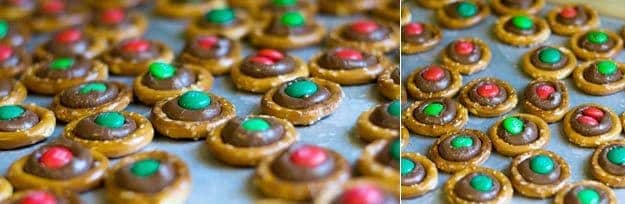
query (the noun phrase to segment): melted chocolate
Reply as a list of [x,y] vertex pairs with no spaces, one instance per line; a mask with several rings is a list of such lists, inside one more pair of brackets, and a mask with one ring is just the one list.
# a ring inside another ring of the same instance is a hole
[[564,202],[562,203],[571,204],[582,204],[579,200],[577,194],[581,191],[587,189],[592,189],[599,193],[600,199],[598,203],[596,204],[606,204],[610,203],[610,200],[609,200],[606,192],[600,189],[590,186],[578,186],[569,190],[564,197]]
[[570,120],[571,125],[574,130],[582,135],[587,136],[595,136],[603,134],[609,131],[612,126],[612,122],[610,116],[607,111],[600,108],[604,113],[604,117],[600,120],[599,120],[597,125],[590,125],[584,124],[578,121],[577,118],[583,116],[582,111],[587,107],[582,107],[576,109],[572,116]]
[[110,82],[98,81],[98,83],[104,83],[107,87],[106,91],[101,92],[97,91],[92,91],[88,93],[81,93],[81,90],[85,85],[93,83],[91,82],[73,87],[69,89],[63,91],[60,95],[60,103],[64,106],[72,108],[87,108],[96,107],[104,104],[116,99],[120,91],[118,85]]
[[502,0],[501,2],[507,7],[518,9],[526,9],[530,8],[535,4],[535,0]]
[[337,52],[346,49],[344,48],[335,48],[328,51],[324,54],[320,58],[317,63],[325,69],[340,70],[344,70],[359,69],[369,67],[375,65],[379,63],[377,58],[375,55],[369,54],[365,52],[359,51],[362,55],[362,59],[344,59],[338,56],[337,57]]
[[618,176],[624,176],[625,174],[625,165],[621,164],[617,164],[613,163],[609,160],[607,156],[610,150],[617,147],[622,147],[622,145],[610,145],[601,151],[600,154],[598,158],[598,162],[602,169],[603,169],[610,174]]
[[601,44],[597,44],[590,42],[587,38],[588,34],[584,34],[586,35],[581,36],[578,42],[578,46],[586,50],[588,50],[594,52],[607,52],[614,48],[615,44],[616,46],[616,41],[610,35],[608,38],[607,42]]
[[211,100],[211,104],[205,108],[200,110],[192,110],[186,109],[180,106],[179,103],[180,96],[179,96],[165,103],[162,108],[163,112],[170,118],[174,120],[193,122],[200,121],[206,121],[211,119],[217,116],[221,113],[221,104],[216,100]]
[[85,77],[91,70],[94,64],[89,60],[81,58],[75,58],[75,63],[71,68],[64,70],[55,70],[51,68],[48,61],[48,65],[40,67],[35,73],[38,77],[50,79],[71,79]]
[[587,24],[587,23],[589,19],[589,15],[584,8],[585,7],[579,6],[572,7],[576,10],[577,14],[577,15],[571,18],[567,18],[561,15],[557,15],[556,19],[559,23],[567,25],[583,26],[583,25]]
[[394,67],[394,69],[392,73],[391,74],[391,79],[392,79],[394,84],[400,84],[401,79],[400,72],[398,67]]
[[289,96],[285,91],[285,90],[290,84],[295,82],[298,80],[304,80],[300,78],[283,84],[279,87],[277,93],[276,91],[273,97],[273,100],[280,105],[292,109],[303,109],[308,108],[315,105],[323,102],[331,97],[332,97],[330,91],[326,87],[318,85],[318,89],[316,93],[310,96],[301,98],[297,98]]
[[121,21],[112,23],[108,22],[105,20],[103,20],[103,12],[106,12],[106,10],[102,10],[104,11],[99,11],[95,16],[97,17],[92,18],[92,24],[98,27],[107,28],[113,30],[122,30],[130,27],[132,24],[131,20],[128,15],[129,13],[125,11],[123,11],[124,15],[124,17]]
[[160,163],[159,167],[157,172],[149,176],[145,177],[140,177],[133,174],[131,169],[134,164],[129,164],[119,169],[116,173],[116,183],[121,187],[130,190],[138,192],[147,193],[157,193],[161,191],[175,181],[177,176],[173,164],[167,161],[159,161]]
[[202,46],[198,41],[203,38],[207,36],[199,36],[187,41],[183,52],[189,53],[194,56],[199,58],[206,59],[218,59],[227,56],[231,52],[233,45],[233,41],[229,39],[221,37],[218,37],[214,45],[208,48]]
[[405,31],[403,26],[401,31],[402,33],[402,42],[412,43],[419,44],[423,44],[430,41],[434,39],[435,35],[435,34],[430,28],[430,26],[424,25],[424,28],[422,32],[417,35],[411,34]]
[[539,131],[540,131],[535,123],[531,121],[520,118],[524,124],[524,128],[522,132],[514,135],[505,130],[502,122],[498,128],[498,136],[507,143],[514,145],[523,145],[531,143],[537,140],[539,135]]
[[91,43],[89,39],[85,38],[85,34],[82,34],[81,38],[76,41],[68,43],[58,41],[53,39],[47,42],[43,47],[54,56],[73,57],[83,56],[87,52],[90,47]]
[[121,58],[127,61],[137,62],[144,61],[148,61],[156,58],[160,55],[161,51],[157,45],[152,41],[147,41],[150,43],[148,49],[144,51],[140,52],[128,51],[124,50],[124,45],[128,42],[133,41],[139,39],[130,39],[123,41],[116,46],[112,51],[113,55]]
[[531,169],[530,164],[532,157],[530,157],[518,164],[517,168],[519,172],[523,177],[526,180],[532,183],[542,185],[555,184],[560,182],[561,168],[559,164],[552,158],[554,161],[554,168],[550,173],[546,174],[539,174],[535,172]]
[[[414,118],[418,121],[422,123],[436,125],[443,125],[448,123],[452,121],[456,117],[457,111],[457,103],[451,99],[445,98],[436,98],[430,99],[425,101],[418,106],[413,112]],[[435,101],[444,105],[444,108],[440,115],[436,117],[425,115],[424,110],[428,104],[434,103]]]
[[450,58],[454,61],[463,64],[474,64],[478,62],[482,59],[482,51],[480,46],[474,43],[473,43],[475,47],[474,48],[469,54],[462,54],[458,53],[454,47],[455,43],[459,42],[458,41],[454,41],[456,42],[451,43],[447,46],[445,51]]
[[[478,202],[482,202],[489,201],[497,197],[501,189],[501,185],[496,179],[491,176],[487,174],[477,173],[472,173],[459,180],[456,184],[453,190],[455,194],[459,197],[469,201]],[[470,183],[471,179],[478,175],[483,175],[491,177],[493,181],[493,186],[490,191],[486,192],[481,192],[473,188]]]
[[610,75],[606,75],[602,74],[598,71],[597,64],[593,64],[587,68],[583,71],[583,77],[588,81],[597,84],[608,84],[622,79],[623,75],[623,74],[620,69],[617,69],[617,70],[614,74]]
[[197,79],[196,73],[189,69],[183,66],[178,66],[175,75],[170,78],[166,79],[160,79],[156,78],[148,72],[143,75],[141,83],[146,86],[153,89],[160,90],[174,90],[184,88],[196,83]]
[[335,159],[329,151],[325,150],[327,155],[327,159],[320,164],[313,168],[309,167],[301,166],[293,163],[290,158],[294,151],[302,146],[297,144],[292,146],[286,151],[274,159],[270,167],[275,176],[286,180],[299,182],[312,181],[319,180],[325,178],[333,173],[336,169],[336,163]]
[[[457,7],[463,2],[466,2],[464,1],[456,1],[456,2],[445,5],[445,7],[443,8],[447,16],[457,19],[462,19],[466,17],[462,17],[458,12],[457,13],[458,9]],[[477,13],[481,12],[482,7],[478,4],[476,4],[476,5],[478,9]],[[471,16],[473,17],[468,17],[471,18],[476,16]]]
[[[553,110],[561,106],[563,94],[563,88],[560,84],[544,81],[540,81],[538,82],[534,82],[529,85],[525,91],[525,99],[527,100],[535,106],[543,110]],[[556,90],[546,99],[541,99],[536,92],[536,89],[542,85],[548,85],[554,88]]]
[[387,142],[382,150],[378,152],[375,156],[375,160],[379,163],[385,166],[387,166],[395,169],[398,170],[400,169],[400,161],[395,159],[396,158],[392,157],[390,149],[393,142]]
[[243,60],[242,64],[240,65],[240,69],[243,74],[256,78],[262,78],[273,77],[293,72],[296,69],[297,63],[293,57],[285,55],[285,57],[278,61],[271,64],[265,64],[257,63],[250,60],[254,57],[250,56]]
[[[482,142],[480,138],[474,135],[462,133],[449,137],[443,140],[438,146],[438,151],[440,156],[446,160],[460,162],[469,160],[477,156],[481,153],[481,148]],[[460,136],[466,136],[470,137],[473,141],[473,146],[469,147],[454,148],[451,143],[453,139]]]
[[[481,105],[486,106],[494,106],[498,105],[502,103],[508,98],[508,94],[505,88],[504,88],[496,82],[494,81],[484,80],[477,83],[473,86],[469,92],[469,97],[472,101],[476,102]],[[496,85],[499,89],[499,94],[493,97],[484,97],[479,94],[478,93],[478,87],[485,84],[492,84]]]
[[95,121],[98,115],[93,115],[82,119],[75,127],[73,131],[75,135],[82,139],[91,140],[97,140],[101,141],[106,140],[114,140],[123,138],[132,133],[137,129],[137,125],[133,119],[126,118],[124,125],[118,128],[110,128],[98,125]]
[[8,96],[13,90],[14,87],[17,81],[13,79],[9,78],[9,79],[0,78],[0,98]]
[[224,143],[232,145],[238,147],[258,147],[272,144],[278,141],[283,138],[285,131],[284,126],[280,122],[275,119],[271,118],[262,118],[270,124],[270,128],[266,130],[262,131],[248,131],[242,127],[243,122],[247,119],[253,118],[254,117],[241,118],[237,117],[228,121],[224,127],[221,134],[222,139]]
[[[60,142],[55,142],[42,147],[30,154],[23,168],[24,172],[40,177],[58,180],[63,180],[70,179],[83,174],[92,168],[94,162],[90,150],[83,147],[76,143],[70,142],[58,143]],[[46,166],[39,161],[43,154],[51,147],[64,147],[71,151],[73,158],[69,163],[57,169],[52,169]]]
[[347,39],[353,41],[374,42],[381,41],[389,38],[391,33],[391,28],[381,24],[378,24],[379,28],[371,32],[357,32],[350,29],[349,30],[349,26],[344,29],[342,33],[342,36]]
[[504,30],[506,30],[508,32],[513,33],[517,35],[521,35],[524,36],[528,35],[532,35],[538,32],[538,27],[537,29],[536,25],[532,25],[532,27],[528,29],[521,29],[515,26],[512,21],[512,17],[511,19],[507,21],[504,25]]
[[12,119],[13,120],[0,120],[0,132],[15,132],[17,131],[29,129],[33,127],[39,123],[40,119],[38,115],[34,112],[28,109],[24,108],[24,113],[20,117]]
[[384,128],[398,130],[400,126],[400,121],[399,117],[396,117],[392,115],[388,112],[388,108],[390,104],[391,103],[385,103],[376,107],[370,116],[369,119],[372,123],[376,125]]
[[444,76],[438,80],[434,81],[427,80],[423,78],[423,73],[427,71],[429,67],[427,67],[418,71],[414,78],[414,82],[417,88],[422,91],[431,93],[434,92],[442,91],[448,88],[452,82],[451,79],[451,74],[449,70],[445,68],[443,68],[444,72]]
[[304,35],[309,34],[313,32],[315,28],[315,25],[311,23],[307,23],[302,26],[289,27],[289,26],[284,25],[281,21],[281,19],[276,17],[271,22],[265,29],[265,33],[270,34],[268,35],[282,36],[286,37],[291,36]]
[[546,63],[541,61],[539,56],[540,52],[544,50],[550,48],[554,48],[552,47],[546,46],[542,46],[534,51],[531,56],[530,60],[532,64],[536,67],[540,69],[547,70],[558,70],[566,66],[568,62],[568,57],[564,53],[560,52],[561,54],[560,61],[550,64],[551,63]]
[[401,180],[401,185],[404,186],[408,186],[417,184],[421,183],[424,179],[426,175],[426,173],[425,169],[423,165],[417,161],[412,160],[415,164],[415,166],[411,172],[405,175],[402,175]]

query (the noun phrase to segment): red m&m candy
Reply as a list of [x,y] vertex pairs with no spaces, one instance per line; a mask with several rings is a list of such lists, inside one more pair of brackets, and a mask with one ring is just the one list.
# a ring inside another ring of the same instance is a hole
[[480,96],[490,98],[497,96],[500,92],[500,88],[495,84],[493,83],[486,83],[481,85],[477,88],[477,92]]
[[19,203],[22,204],[57,204],[56,197],[50,193],[43,191],[34,191],[23,197]]
[[150,43],[148,41],[141,39],[134,39],[129,41],[128,41],[123,44],[122,49],[127,52],[143,52],[147,51],[150,47]]
[[382,191],[376,187],[371,185],[362,185],[358,186],[352,187],[345,191],[342,195],[340,199],[341,203],[348,204],[377,204],[382,203],[384,199],[384,195]]
[[597,120],[601,120],[604,116],[605,113],[600,109],[596,107],[588,107],[582,111],[582,114],[586,116],[589,116],[596,119]]
[[535,90],[538,97],[539,98],[543,100],[545,100],[549,98],[555,91],[555,88],[549,85],[545,84],[541,85],[540,84],[537,88],[536,86],[536,90]]
[[79,29],[75,28],[72,28],[68,29],[61,31],[55,35],[54,40],[61,43],[70,43],[78,41],[82,37],[82,33]]
[[475,44],[469,41],[456,41],[458,42],[454,43],[454,49],[456,52],[457,53],[463,55],[467,55],[471,53],[475,48]]
[[4,45],[0,45],[0,61],[3,61],[9,58],[13,55],[13,50],[10,46]]
[[565,7],[560,11],[559,15],[565,18],[572,18],[576,16],[577,16],[577,10],[573,7]]
[[125,14],[123,10],[121,9],[109,9],[100,14],[100,19],[101,21],[106,24],[116,24],[122,22],[125,18]]
[[290,160],[295,164],[301,166],[312,168],[317,166],[321,164],[327,160],[328,156],[326,152],[323,148],[311,145],[303,145],[291,153]]
[[197,41],[198,46],[205,49],[209,49],[213,48],[216,43],[217,45],[217,43],[219,39],[215,36],[203,36],[205,37],[200,37]]
[[65,3],[61,0],[47,0],[49,1],[45,1],[42,5],[42,11],[49,14],[54,14],[62,12],[65,8]]
[[351,28],[351,30],[352,30],[359,33],[370,33],[378,29],[379,27],[379,26],[376,22],[368,20],[362,20],[352,23]]
[[425,28],[423,24],[421,23],[409,23],[403,27],[404,33],[410,35],[419,35],[425,31]]
[[41,156],[38,161],[44,166],[48,168],[55,169],[61,168],[62,167],[66,165],[70,162],[71,162],[73,158],[73,154],[68,148],[60,146],[55,146],[57,147],[51,147],[45,150],[45,151]]
[[429,81],[437,81],[444,77],[445,74],[444,69],[436,65],[431,65],[423,72],[422,73],[422,78]]
[[345,48],[337,51],[335,52],[336,56],[342,59],[347,60],[362,60],[363,58],[363,56],[361,52],[360,51],[349,48]]
[[274,64],[277,62],[281,60],[285,57],[283,53],[277,50],[269,49],[263,49],[258,51],[254,57],[250,58],[250,61],[261,64],[270,65]]

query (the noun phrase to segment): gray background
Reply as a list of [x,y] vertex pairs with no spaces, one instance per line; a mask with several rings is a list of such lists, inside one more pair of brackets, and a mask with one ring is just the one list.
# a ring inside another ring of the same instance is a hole
[[[184,160],[191,170],[192,188],[188,203],[250,203],[263,197],[250,182],[255,168],[239,168],[227,166],[213,158],[208,151],[204,141],[172,140],[157,134],[153,142],[143,150],[163,150],[176,154]],[[357,117],[364,111],[384,101],[374,84],[342,87],[345,93],[345,99],[334,114],[309,127],[297,127],[301,142],[315,144],[332,149],[340,153],[353,165],[359,156],[361,151],[365,144],[357,138],[354,127]],[[235,104],[238,116],[242,116],[259,113],[259,104],[261,95],[252,94],[236,90],[228,75],[217,77],[211,92],[226,98]],[[184,41],[181,35],[185,28],[186,22],[161,18],[147,12],[150,17],[150,25],[146,38],[163,41],[178,53],[182,49]],[[0,174],[5,175],[10,164],[15,160],[31,152],[43,143],[20,149],[0,152]],[[333,28],[344,23],[364,17],[358,16],[340,18],[325,16],[320,16],[316,19],[323,24],[329,31]],[[105,203],[104,192],[102,188],[82,194],[82,198],[89,203]],[[293,51],[288,53],[302,58],[306,61],[316,53],[320,51],[320,47],[311,47]],[[25,103],[34,103],[49,108],[51,97],[30,94]],[[136,102],[129,106],[127,110],[149,116],[151,109]],[[63,130],[63,124],[57,124],[54,134],[48,139],[46,143],[59,136]],[[109,79],[130,84],[134,78],[113,76]],[[39,36],[30,44],[30,48],[44,41],[47,37]],[[250,53],[250,47],[246,46],[244,54]],[[398,56],[391,56],[392,59],[398,59]]]
[[[469,29],[461,30],[452,30],[444,29],[442,42],[432,50],[425,53],[414,55],[402,55],[401,61],[403,81],[415,69],[426,65],[436,63],[440,64],[440,54],[446,45],[457,38],[466,37],[477,37],[487,42],[492,50],[493,59],[486,70],[473,75],[463,77],[463,84],[480,77],[491,76],[505,80],[518,91],[522,91],[532,78],[523,73],[519,65],[521,56],[532,48],[521,48],[510,46],[498,41],[492,33],[492,27],[497,18],[493,14],[477,26]],[[570,143],[562,133],[560,123],[550,124],[551,139],[545,149],[556,152],[566,160],[571,168],[572,173],[571,182],[592,178],[588,169],[590,157],[594,149],[590,148],[581,148]],[[610,96],[597,97],[588,95],[575,88],[570,78],[564,81],[569,89],[571,108],[583,103],[593,102],[600,103],[610,108],[619,115],[625,111],[625,92],[620,92]],[[450,174],[439,172],[439,181],[436,190],[416,199],[404,200],[404,203],[436,203],[447,202],[442,187],[448,178]],[[418,136],[413,134],[405,151],[418,152],[425,156],[430,146],[436,138]],[[493,149],[492,154],[483,166],[503,171],[508,176],[508,170],[512,157],[506,157],[499,154]],[[431,23],[436,23],[434,12],[419,7],[412,3],[407,3],[412,8],[413,20]],[[501,117],[487,119],[470,116],[465,128],[476,129],[486,132],[492,124]],[[602,18],[601,23],[603,28],[620,33],[623,24],[622,20]],[[524,197],[516,193],[512,203],[551,203],[552,199],[541,200]],[[548,41],[543,44],[561,46],[568,45],[568,38],[552,34]],[[615,191],[620,202],[625,202],[625,190],[619,189]],[[625,62],[625,52],[621,52],[615,59],[620,62]],[[551,6],[547,6],[540,15],[544,16]],[[510,113],[519,112],[517,108]],[[622,135],[619,139],[623,139]]]

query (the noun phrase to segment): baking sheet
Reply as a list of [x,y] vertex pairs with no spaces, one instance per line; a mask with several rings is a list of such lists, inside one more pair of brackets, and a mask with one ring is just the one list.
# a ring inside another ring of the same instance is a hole
[[[519,65],[521,56],[532,48],[519,48],[500,43],[491,32],[497,16],[492,15],[483,22],[477,26],[466,30],[452,30],[444,29],[442,42],[432,50],[425,53],[414,55],[403,55],[401,59],[402,75],[404,82],[409,74],[417,68],[434,63],[440,64],[440,54],[446,45],[458,37],[477,37],[488,43],[492,51],[493,59],[486,70],[470,76],[463,76],[463,84],[480,77],[492,76],[506,81],[518,91],[522,91],[532,78],[523,73]],[[592,178],[589,169],[589,160],[594,148],[581,148],[570,143],[562,133],[560,123],[549,124],[551,132],[551,139],[545,149],[555,152],[566,160],[571,168],[572,175],[570,181],[574,182]],[[571,108],[584,103],[595,102],[607,106],[620,115],[625,111],[625,92],[620,92],[613,95],[600,97],[587,95],[575,88],[571,79],[566,79],[565,82],[568,88]],[[442,189],[450,174],[439,172],[439,181],[436,190],[416,199],[406,200],[402,203],[437,203],[446,202],[446,195]],[[427,151],[436,138],[418,136],[413,134],[411,138],[410,143],[404,151],[417,152],[423,155],[427,155]],[[504,171],[505,175],[509,175],[508,169],[512,158],[500,155],[493,149],[490,157],[482,166]],[[474,117],[471,114],[465,128],[487,131],[493,123],[501,117],[487,119]],[[412,8],[413,20],[428,22],[436,22],[434,12],[419,7],[415,4],[406,2]],[[621,30],[624,21],[603,17],[601,20],[602,28],[617,32]],[[539,200],[523,197],[517,193],[513,199],[513,203],[552,203],[552,199]],[[548,41],[543,44],[561,46],[568,45],[568,38],[552,34]],[[613,189],[621,202],[625,202],[625,189]],[[621,62],[625,62],[625,52],[621,52],[615,59]],[[542,17],[552,6],[548,6],[542,11]],[[519,108],[515,108],[511,113],[519,112]],[[622,135],[619,139],[623,139]]]
[[[240,168],[227,166],[213,158],[208,151],[204,140],[195,141],[183,140],[172,140],[157,134],[152,143],[142,151],[155,150],[163,150],[177,155],[185,161],[191,171],[192,185],[192,190],[187,203],[252,203],[256,200],[263,197],[251,183],[251,178],[254,172],[254,168]],[[359,114],[377,104],[384,102],[383,98],[378,92],[374,84],[356,86],[343,86],[345,98],[335,113],[312,126],[304,127],[297,127],[301,142],[315,144],[332,149],[340,153],[353,165],[359,156],[361,151],[365,144],[357,138],[354,127]],[[235,104],[238,116],[244,116],[250,114],[258,114],[261,95],[252,94],[236,90],[229,76],[218,76],[215,81],[212,92],[227,99]],[[165,42],[178,53],[183,47],[184,40],[181,34],[185,28],[185,21],[167,19],[155,16],[150,13],[150,25],[145,37]],[[21,149],[0,152],[0,174],[5,175],[10,164],[15,160],[30,153],[43,143]],[[361,16],[344,17],[318,16],[317,20],[329,30],[344,23],[365,17]],[[106,203],[103,188],[80,195],[86,203],[95,204]],[[322,47],[311,47],[289,52],[291,54],[302,58],[307,61],[316,53],[320,51]],[[52,97],[30,94],[24,103],[35,103],[41,106],[49,107]],[[127,111],[137,112],[148,117],[151,109],[136,102],[127,107]],[[63,128],[63,124],[58,124],[53,134],[46,143],[61,135]],[[111,76],[111,80],[120,81],[130,84],[135,77],[125,77]],[[31,50],[36,45],[42,42],[47,38],[38,35],[29,46]],[[244,51],[244,57],[251,51],[250,47],[246,45]],[[390,59],[399,59],[396,55]],[[118,160],[112,160],[113,164]]]

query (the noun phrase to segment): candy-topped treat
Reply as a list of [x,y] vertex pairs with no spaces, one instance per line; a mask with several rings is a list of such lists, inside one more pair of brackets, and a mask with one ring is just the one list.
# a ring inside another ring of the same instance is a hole
[[226,124],[218,127],[210,133],[207,139],[208,148],[216,158],[225,163],[230,165],[241,166],[254,166],[259,164],[262,159],[276,154],[286,149],[297,141],[299,136],[292,124],[285,120],[271,116],[263,115],[252,115],[245,117],[238,117],[230,119]]
[[150,105],[162,100],[179,95],[190,90],[195,90],[208,91],[212,87],[213,81],[213,77],[207,70],[192,64],[172,64],[160,62],[152,62],[149,66],[147,71],[141,75],[137,76],[133,84],[134,93],[139,100],[140,101],[145,104]]
[[439,0],[435,1],[429,0],[416,0],[417,3],[421,6],[427,9],[436,9],[444,7],[444,6],[455,2],[459,0]]
[[59,57],[78,57],[87,59],[91,59],[95,58],[107,48],[107,43],[105,39],[86,35],[82,29],[75,27],[71,28],[63,29],[53,35],[50,40],[38,46],[33,53],[33,58],[40,60],[50,60]]
[[518,101],[516,90],[505,81],[494,78],[487,77],[485,78],[479,78],[472,81],[465,85],[461,90],[458,100],[474,115],[481,117],[496,117],[512,110],[516,105]]
[[513,46],[521,46],[521,47],[539,44],[547,40],[551,33],[549,26],[545,20],[541,18],[523,14],[512,15],[504,16],[498,19],[494,27],[494,34],[500,41]]
[[591,172],[594,178],[609,186],[614,187],[621,187],[625,186],[625,180],[622,179],[625,177],[625,140],[613,140],[602,145],[595,149],[590,161],[590,166]]
[[468,75],[473,74],[486,69],[492,58],[492,53],[490,47],[483,41],[477,38],[459,38],[449,43],[443,52],[441,52],[442,64],[452,70],[458,71],[462,74]]
[[502,15],[517,14],[527,14],[532,15],[536,14],[541,11],[541,9],[545,6],[546,2],[545,0],[492,0],[491,5],[495,13]]
[[577,65],[577,59],[573,53],[566,47],[544,46],[540,46],[524,54],[521,60],[521,67],[525,73],[535,79],[540,78],[548,78],[563,79],[568,77],[573,71]]
[[0,78],[0,105],[15,104],[19,104],[23,102],[27,95],[27,91],[26,88],[20,81],[10,78]]
[[480,23],[490,14],[490,10],[487,4],[482,1],[474,0],[454,0],[437,9],[436,14],[437,21],[443,26],[452,29],[464,29],[472,27]]
[[232,67],[231,76],[235,86],[239,89],[256,93],[262,93],[266,92],[270,89],[279,85],[285,82],[293,80],[299,77],[307,77],[309,74],[307,65],[303,60],[295,56],[289,55],[288,53],[272,49],[261,49],[240,61]]
[[321,42],[326,32],[325,26],[317,23],[313,17],[306,16],[304,13],[297,11],[290,11],[274,16],[266,23],[262,26],[258,26],[250,33],[250,43],[256,47],[282,49],[280,50],[301,48],[311,46]]
[[[395,22],[400,21],[402,25],[411,21],[412,19],[410,10],[408,6],[401,6],[401,0],[388,0],[383,2],[373,1],[378,5],[372,10],[372,14],[378,17],[391,22]],[[358,2],[363,2],[362,0]],[[400,12],[396,11],[400,10]]]
[[58,120],[65,122],[69,122],[83,117],[97,113],[111,111],[120,111],[125,109],[132,100],[133,98],[131,89],[122,83],[110,81],[91,81],[67,89],[58,94],[54,97],[51,105],[51,109],[55,114]]
[[314,55],[310,60],[309,65],[311,76],[328,80],[344,85],[356,85],[369,83],[375,81],[382,72],[396,66],[387,57],[382,54],[368,52],[368,51],[355,48],[345,47],[335,47]]
[[372,142],[381,139],[391,139],[398,138],[399,134],[401,109],[401,103],[398,99],[394,101],[378,105],[377,106],[362,113],[357,120],[357,130],[359,138],[367,142]]
[[468,119],[468,114],[467,109],[457,102],[450,98],[433,98],[429,99],[426,99],[422,101],[417,101],[410,105],[402,114],[402,122],[409,130],[419,135],[434,137],[438,137],[451,131],[455,131],[461,129],[466,123]]
[[402,169],[400,167],[401,183],[401,198],[414,198],[422,195],[436,188],[438,181],[438,172],[436,166],[431,160],[424,156],[414,152],[402,152],[400,161]]
[[479,166],[487,160],[491,152],[491,142],[487,135],[478,130],[465,129],[454,131],[452,130],[439,138],[433,143],[428,152],[428,157],[435,163],[439,170],[450,173],[457,172],[467,168],[469,166]]
[[34,105],[0,105],[0,137],[3,142],[0,145],[0,149],[4,150],[13,149],[30,145],[41,141],[52,135],[56,122],[53,112],[44,108]]
[[380,94],[381,94],[388,99],[395,100],[401,100],[401,89],[400,83],[401,81],[400,70],[399,66],[393,66],[389,69],[385,69],[378,77],[377,80],[377,88]]
[[545,122],[550,123],[560,121],[569,108],[569,96],[568,89],[564,83],[564,82],[552,78],[546,79],[539,78],[530,82],[527,86],[524,92],[524,96],[521,103],[522,103],[523,111],[537,116],[543,119]]
[[55,191],[40,189],[42,187],[38,187],[34,189],[25,190],[17,192],[5,200],[3,198],[3,203],[10,204],[82,204],[84,203],[76,193],[68,191]]
[[581,147],[596,147],[618,137],[622,129],[622,126],[618,116],[611,110],[599,104],[582,104],[569,111],[565,116],[562,122],[562,130],[569,141]]
[[151,113],[151,121],[157,131],[161,134],[168,137],[176,139],[193,139],[197,140],[209,136],[206,134],[225,123],[232,118],[236,116],[235,106],[224,98],[208,93],[200,91],[190,90],[170,99],[157,102],[154,106]]
[[240,42],[220,36],[212,35],[202,35],[187,39],[185,46],[178,59],[182,63],[188,63],[199,66],[206,69],[214,75],[221,75],[229,73],[232,66],[241,60],[241,46]]
[[189,169],[182,159],[175,155],[162,151],[150,151],[131,155],[122,159],[114,166],[107,171],[106,176],[105,186],[107,202],[114,204],[139,203],[156,203],[179,204],[185,203],[191,190],[191,177]]
[[397,184],[385,182],[377,179],[367,178],[360,178],[358,179],[353,179],[340,186],[334,186],[331,188],[324,189],[314,200],[313,204],[325,204],[329,203],[338,204],[400,204],[400,193],[397,187]]
[[[353,15],[353,14],[362,13],[372,10],[378,7],[384,7],[385,2],[376,0],[361,0],[357,1],[347,0],[321,0],[317,3],[319,3],[319,7],[321,12],[327,13],[340,16]],[[397,14],[398,7],[393,9],[393,13]],[[397,2],[398,5],[400,0],[392,0],[388,2]],[[395,22],[400,18],[391,18]]]
[[[356,168],[361,175],[368,177],[372,177],[387,181],[387,182],[396,184],[400,183],[401,177],[405,172],[409,170],[409,166],[405,165],[410,162],[401,157],[401,142],[399,138],[393,139],[381,139],[367,145],[358,159]],[[404,164],[405,166],[400,166],[400,163]]]
[[0,19],[3,19],[13,21],[24,19],[32,14],[35,9],[37,0],[6,0],[0,2]]
[[470,166],[462,168],[465,170],[463,170],[452,175],[445,184],[444,189],[447,199],[452,204],[475,203],[488,203],[499,204],[512,202],[511,201],[513,194],[513,188],[508,178],[504,174],[497,170],[475,166]]
[[170,47],[161,42],[150,40],[143,38],[132,38],[120,42],[106,52],[102,54],[100,58],[102,61],[110,66],[110,70],[112,74],[125,75],[139,75],[148,70],[150,64],[157,62],[170,63],[174,58],[174,54]]
[[285,119],[296,125],[311,125],[325,117],[329,116],[336,110],[343,100],[344,94],[340,85],[330,81],[316,78],[299,78],[292,80],[271,89],[263,96],[260,104],[262,112],[280,118]]
[[394,24],[389,24],[372,20],[365,19],[361,19],[340,26],[330,33],[328,40],[328,44],[334,47],[337,46],[359,48],[357,49],[365,50],[369,52],[374,52],[385,53],[393,51],[399,47],[400,41],[400,29]]
[[341,185],[349,179],[351,172],[348,162],[338,153],[330,149],[310,144],[296,144],[279,154],[263,159],[259,165],[253,178],[253,182],[260,191],[267,196],[299,201],[309,200],[323,190],[332,187]]
[[413,22],[405,24],[401,28],[401,52],[404,54],[412,54],[424,52],[429,50],[433,48],[441,42],[442,36],[442,32],[438,26],[434,24],[428,24],[421,22]]
[[510,166],[510,179],[514,189],[522,195],[534,198],[546,198],[551,197],[556,194],[559,190],[565,187],[571,175],[571,171],[566,161],[554,152],[539,149],[524,153],[515,157]]
[[133,38],[138,38],[144,34],[148,25],[148,20],[145,15],[139,12],[129,11],[119,8],[112,8],[98,11],[85,28],[85,32],[86,34],[95,38],[101,38],[106,39],[110,42],[117,43],[123,40]]
[[621,91],[625,89],[625,77],[623,76],[625,73],[625,64],[607,59],[600,59],[586,62],[579,65],[577,67],[573,73],[573,78],[576,87],[583,91],[585,93],[592,95],[610,95]]
[[548,125],[545,121],[538,117],[533,115],[519,113],[506,116],[494,123],[489,129],[488,134],[497,152],[506,156],[515,156],[533,150],[541,149],[549,143],[550,139],[550,130]]
[[50,32],[81,25],[87,22],[89,18],[89,9],[81,3],[74,3],[69,0],[43,0],[37,2],[36,9],[28,21],[32,29],[36,32]]
[[578,182],[567,185],[563,189],[559,191],[554,199],[554,204],[618,204],[618,199],[612,189],[605,185],[601,183],[595,181],[589,180],[583,180]]
[[611,58],[615,56],[620,52],[623,47],[623,41],[617,33],[610,31],[598,29],[592,29],[586,32],[578,32],[571,37],[570,42],[571,49],[575,55],[579,58],[583,60],[606,59]]
[[28,90],[39,94],[52,95],[57,94],[64,90],[83,83],[98,80],[106,80],[108,77],[108,69],[105,64],[97,60],[91,60],[82,58],[60,57],[54,59],[42,61],[42,62],[34,65],[23,74],[21,82],[28,88]]
[[32,62],[31,55],[24,49],[19,47],[9,46],[11,45],[0,44],[0,77],[5,78],[12,78],[20,75],[27,69],[31,66]]
[[12,23],[5,20],[0,20],[0,43],[6,46],[21,47],[25,47],[30,40],[31,39],[31,35],[28,29],[25,25],[17,23]]
[[243,38],[251,31],[254,23],[249,15],[245,11],[232,9],[233,8],[216,8],[209,11],[202,16],[198,17],[187,26],[185,33],[188,38],[192,38],[201,35],[217,35],[236,40]]
[[156,0],[155,12],[159,15],[171,18],[192,18],[200,16],[204,14],[211,9],[222,8],[226,7],[227,3],[223,0]]
[[547,15],[546,19],[554,33],[561,35],[568,36],[594,29],[598,28],[600,24],[600,18],[597,11],[585,5],[581,4],[575,5],[569,4],[553,8]]
[[7,172],[7,178],[16,189],[30,189],[44,186],[48,189],[56,191],[65,191],[84,192],[95,188],[101,185],[105,172],[108,167],[108,159],[98,152],[90,150],[77,143],[66,141],[56,141],[40,147],[33,152],[15,161],[9,168]]
[[263,22],[270,20],[271,18],[275,18],[280,16],[287,12],[299,12],[303,14],[306,18],[311,19],[316,15],[318,9],[317,4],[312,2],[309,0],[258,0],[259,3],[264,1],[263,5],[258,6],[251,10],[250,10],[254,17]]
[[86,0],[86,3],[90,6],[95,8],[101,11],[111,9],[131,9],[136,7],[146,2],[143,0],[108,0],[104,1],[98,0]]
[[150,121],[139,113],[127,112],[108,111],[106,112],[92,114],[74,121],[66,125],[63,134],[63,138],[73,141],[82,145],[87,148],[97,151],[108,157],[119,157],[131,154],[140,150],[151,142],[154,134],[154,130]]

